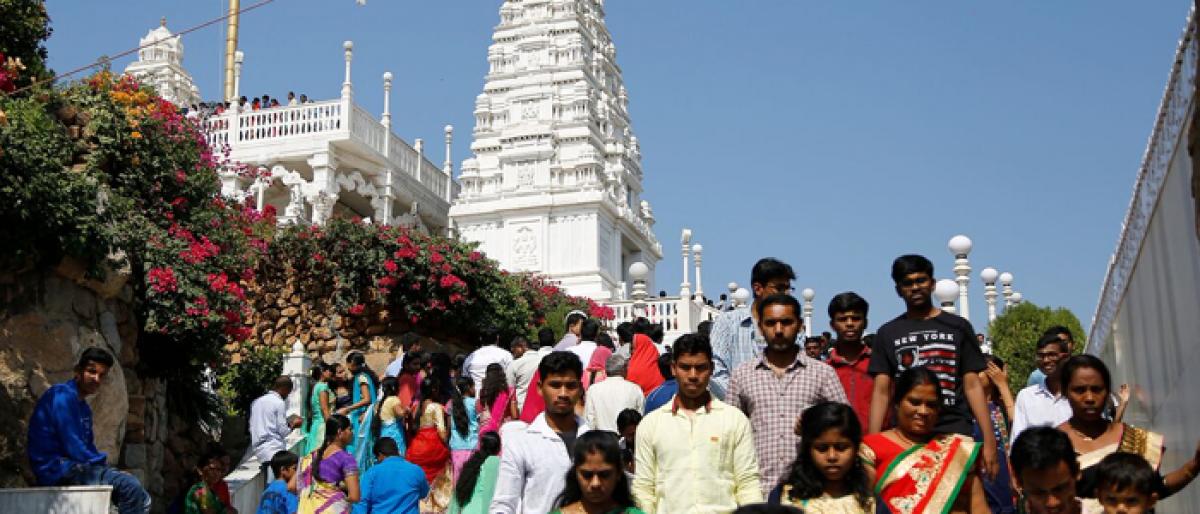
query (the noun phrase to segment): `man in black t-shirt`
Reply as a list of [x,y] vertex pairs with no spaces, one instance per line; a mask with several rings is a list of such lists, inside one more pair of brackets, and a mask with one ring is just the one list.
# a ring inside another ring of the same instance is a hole
[[978,374],[987,367],[973,329],[968,320],[938,309],[931,300],[935,280],[932,262],[920,255],[904,255],[893,261],[892,274],[897,292],[906,304],[906,312],[877,329],[868,370],[874,377],[874,390],[872,396],[868,433],[879,432],[890,406],[892,380],[910,367],[925,366],[939,377],[942,401],[937,430],[944,433],[956,433],[971,436],[971,417],[977,421],[983,434],[983,461],[988,474],[995,477],[998,464],[995,439]]

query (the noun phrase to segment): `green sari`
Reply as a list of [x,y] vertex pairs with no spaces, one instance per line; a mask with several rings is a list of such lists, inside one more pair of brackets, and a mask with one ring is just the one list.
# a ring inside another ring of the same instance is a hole
[[323,393],[329,393],[330,397],[327,402],[332,409],[333,403],[333,396],[326,382],[318,382],[314,387],[310,399],[310,422],[305,433],[305,448],[304,453],[308,454],[320,447],[323,441],[324,435],[325,420],[320,403],[320,395]]
[[203,482],[199,482],[190,488],[184,500],[184,514],[205,514],[209,513],[220,514],[227,514],[228,511],[225,506],[207,485]]

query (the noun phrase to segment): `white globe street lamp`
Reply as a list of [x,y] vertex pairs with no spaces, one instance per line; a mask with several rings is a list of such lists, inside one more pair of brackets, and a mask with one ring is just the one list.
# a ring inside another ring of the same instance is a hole
[[1019,292],[1013,292],[1012,297],[1012,304],[1015,306],[1021,304],[1023,301],[1023,295]]
[[815,291],[809,287],[802,290],[801,295],[804,301],[803,306],[803,316],[805,327],[805,333],[806,337],[812,337],[812,326],[813,300],[815,297]]
[[967,236],[959,234],[951,238],[948,243],[948,248],[955,259],[954,273],[956,276],[955,281],[958,287],[959,313],[962,317],[969,319],[968,289],[971,269],[969,265],[968,256],[972,248],[972,241]]
[[999,275],[999,280],[1003,288],[1003,292],[1002,293],[1005,299],[1005,307],[1007,308],[1011,306],[1012,302],[1011,298],[1013,294],[1012,286],[1014,277],[1012,273],[1008,272],[1004,272]]
[[988,308],[988,319],[989,323],[995,320],[996,316],[996,300],[998,295],[996,289],[996,282],[1000,274],[995,268],[987,267],[981,270],[980,276],[985,285],[985,291],[984,295]]
[[939,301],[942,310],[952,313],[956,312],[954,301],[959,291],[959,287],[953,280],[947,279],[942,279],[937,281],[933,294],[935,298]]
[[628,273],[633,282],[632,295],[634,301],[633,306],[635,317],[645,317],[646,313],[646,306],[645,299],[647,295],[646,286],[646,279],[649,274],[649,267],[644,263],[639,261],[633,263],[629,266]]
[[739,287],[733,292],[732,297],[735,307],[740,307],[748,304],[751,298],[751,294],[749,290],[743,287]]

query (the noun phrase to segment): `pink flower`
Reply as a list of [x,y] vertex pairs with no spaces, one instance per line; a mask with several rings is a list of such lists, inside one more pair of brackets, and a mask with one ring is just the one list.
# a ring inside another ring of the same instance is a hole
[[382,264],[386,270],[391,273],[396,273],[398,266],[395,261],[391,260],[387,260]]
[[377,282],[378,286],[382,288],[394,288],[398,284],[398,280],[391,276],[387,276],[380,278]]
[[410,259],[416,257],[417,253],[414,249],[406,246],[399,249],[394,253],[394,257],[398,259]]
[[480,252],[476,251],[472,251],[469,256],[469,261],[474,262],[476,262],[482,259],[482,255]]
[[356,304],[348,309],[348,313],[355,316],[358,316],[363,314],[365,310],[365,306],[362,304]]
[[148,273],[148,279],[153,290],[157,293],[175,292],[177,288],[177,281],[173,269],[166,267],[151,268]]
[[441,264],[446,259],[439,252],[435,251],[430,255],[430,262],[434,264]]

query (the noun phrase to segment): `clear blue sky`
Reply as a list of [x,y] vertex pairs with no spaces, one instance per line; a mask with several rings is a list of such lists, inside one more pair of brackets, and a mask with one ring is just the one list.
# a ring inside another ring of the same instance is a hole
[[[817,330],[825,329],[824,305],[834,293],[854,289],[872,302],[872,326],[879,326],[902,308],[887,277],[892,258],[913,251],[932,257],[942,278],[951,276],[952,259],[944,244],[954,233],[966,233],[976,241],[971,260],[976,272],[989,265],[1015,273],[1017,289],[1035,303],[1069,307],[1088,326],[1191,1],[1183,0],[1144,2],[829,2],[782,0],[749,2],[609,0],[608,20],[630,95],[634,130],[643,144],[646,195],[653,204],[666,257],[657,270],[659,287],[676,293],[680,279],[679,232],[685,225],[705,247],[705,291],[715,293],[731,280],[746,284],[755,259],[775,255],[797,268],[797,287],[817,290]],[[454,147],[456,165],[469,156],[473,101],[482,88],[492,27],[498,22],[499,0],[370,0],[361,8],[352,0],[278,0],[242,17],[243,93],[284,97],[289,89],[322,99],[337,96],[342,79],[342,40],[355,41],[354,79],[358,101],[375,113],[382,109],[381,73],[394,72],[393,123],[402,138],[439,141],[446,122],[459,128]],[[54,33],[49,42],[52,68],[62,71],[129,48],[164,16],[174,32],[220,15],[226,0],[125,0],[119,8],[89,0],[54,0],[48,4]],[[185,36],[186,64],[206,98],[219,98],[223,29],[219,25]],[[980,281],[972,282],[972,319],[980,329],[986,322]]]

